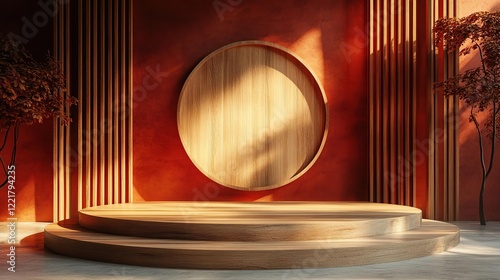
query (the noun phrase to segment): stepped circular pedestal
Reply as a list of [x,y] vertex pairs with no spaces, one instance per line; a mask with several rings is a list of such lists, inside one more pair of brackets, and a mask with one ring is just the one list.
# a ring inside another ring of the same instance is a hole
[[254,202],[250,203],[226,202],[195,203],[191,202],[146,202],[92,207],[79,211],[79,223],[82,227],[103,233],[154,238],[225,241],[315,240],[349,238],[378,235],[409,230],[421,226],[421,210],[412,207],[374,203],[358,202],[337,202],[333,203],[309,202]]
[[459,243],[459,228],[446,223],[421,219],[421,210],[406,206],[360,202],[269,202],[263,203],[209,202],[205,203],[189,202],[146,202],[93,207],[81,210],[78,221],[66,221],[50,225],[45,230],[45,247],[57,253],[80,258],[117,263],[161,267],[211,269],[263,269],[300,268],[305,264],[316,267],[350,266],[397,261],[434,254],[455,246]]

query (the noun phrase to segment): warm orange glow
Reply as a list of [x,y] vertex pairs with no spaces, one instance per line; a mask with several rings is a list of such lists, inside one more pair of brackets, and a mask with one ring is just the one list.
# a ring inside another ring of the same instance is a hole
[[35,189],[36,185],[35,180],[33,176],[27,176],[26,180],[26,184],[22,188],[18,188],[19,190],[16,195],[16,219],[24,221],[36,221],[36,211],[35,200],[36,194]]
[[133,190],[133,193],[132,198],[134,199],[130,201],[137,202],[141,202],[146,200],[141,196],[142,195],[138,192],[137,191],[135,187],[130,188]]
[[320,28],[313,28],[308,31],[295,41],[291,44],[289,48],[297,54],[303,61],[307,61],[307,66],[312,69],[314,73],[322,85],[325,81],[324,78],[325,74],[324,67],[324,55],[323,53],[324,47],[322,43],[322,34]]
[[258,202],[269,202],[273,201],[273,195],[271,194],[272,195],[263,196],[253,201]]

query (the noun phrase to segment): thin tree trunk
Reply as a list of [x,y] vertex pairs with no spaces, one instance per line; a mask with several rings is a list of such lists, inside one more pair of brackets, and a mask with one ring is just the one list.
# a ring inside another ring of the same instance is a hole
[[[11,157],[9,165],[7,166],[6,165],[0,153],[0,163],[1,169],[5,175],[5,177],[6,177],[4,181],[0,182],[0,189],[6,185],[7,185],[8,181],[8,175],[7,168],[9,166],[15,165],[16,158],[17,154],[17,144],[19,135],[20,125],[21,124],[17,123],[13,126],[13,145],[11,153]],[[10,130],[10,126],[6,131],[6,133],[2,144],[0,147],[0,152],[3,150],[6,145],[8,138]]]
[[[496,92],[493,92],[492,95],[493,110],[492,111],[492,123],[491,144],[490,159],[487,171],[486,168],[484,156],[484,151],[483,147],[482,136],[479,123],[473,114],[474,107],[471,108],[471,117],[475,124],[476,128],[478,132],[480,149],[480,155],[482,170],[482,180],[480,192],[479,205],[480,225],[486,225],[486,221],[484,211],[484,193],[487,179],[492,170],[494,158],[497,129],[496,117],[498,112],[497,107]],[[486,77],[487,71],[482,48],[480,44],[476,42],[475,44],[478,48],[480,56],[483,72]],[[497,77],[493,76],[494,82],[496,85],[496,78]]]
[[484,213],[484,191],[486,183],[487,175],[485,162],[484,157],[484,150],[482,138],[482,133],[480,127],[480,125],[473,113],[474,107],[471,108],[470,116],[474,123],[476,127],[478,134],[479,145],[480,151],[480,157],[482,172],[482,180],[479,198],[479,212],[480,224],[482,225],[486,225],[486,221]]
[[484,193],[486,182],[486,176],[483,174],[479,199],[479,210],[480,224],[482,225],[486,225],[486,221],[484,211]]
[[486,221],[484,213],[484,193],[486,182],[487,179],[492,170],[494,159],[495,149],[496,145],[496,141],[495,137],[497,132],[496,129],[496,116],[498,112],[496,105],[496,99],[494,95],[493,97],[493,101],[492,122],[493,124],[491,136],[490,142],[491,140],[491,145],[490,158],[488,170],[484,173],[484,169],[483,172],[483,177],[481,189],[480,194],[480,221],[481,225],[486,225]]

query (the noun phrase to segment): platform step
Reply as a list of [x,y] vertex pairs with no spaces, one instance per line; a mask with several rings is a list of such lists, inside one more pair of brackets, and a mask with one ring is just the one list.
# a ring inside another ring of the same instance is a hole
[[98,206],[81,210],[79,214],[79,222],[82,227],[98,232],[139,237],[191,240],[232,241],[284,241],[342,239],[380,235],[411,230],[419,227],[421,223],[421,211],[416,208],[398,205],[362,202],[247,202],[144,202]]
[[215,269],[253,269],[314,268],[361,265],[397,261],[430,255],[441,252],[459,244],[459,230],[456,226],[437,221],[423,220],[421,227],[402,232],[368,237],[345,239],[297,241],[258,241],[248,242],[226,241],[208,241],[157,239],[112,235],[90,231],[82,228],[75,222],[48,225],[45,230],[45,247],[55,252],[68,256],[92,260],[135,265],[176,268]]

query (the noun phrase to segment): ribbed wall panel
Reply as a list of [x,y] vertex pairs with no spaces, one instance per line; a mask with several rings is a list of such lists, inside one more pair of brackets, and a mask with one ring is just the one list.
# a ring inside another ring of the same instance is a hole
[[[70,181],[71,153],[70,132],[73,124],[62,126],[60,120],[54,120],[53,147],[53,166],[54,170],[53,183],[54,200],[53,211],[53,220],[56,221],[64,219],[70,215],[70,199],[71,192],[70,187],[71,183]],[[54,55],[55,59],[61,62],[62,71],[66,74],[65,84],[68,89],[72,86],[70,76],[70,42],[69,38],[70,32],[70,9],[69,5],[59,5],[57,15],[54,19]],[[64,111],[68,113],[70,109],[66,104]],[[65,97],[66,93],[60,92]]]
[[416,38],[416,1],[374,0],[369,2],[371,39],[370,44],[369,64],[370,142],[370,201],[384,202],[407,205],[415,205],[415,193],[414,167],[411,163],[412,152],[415,151],[415,102],[416,90],[415,86],[416,50],[415,42]]
[[[428,209],[423,209],[429,218],[452,220],[457,216],[458,188],[458,151],[456,114],[457,100],[444,99],[442,95],[434,94],[432,87],[433,82],[453,74],[456,68],[456,56],[434,52],[432,41],[432,25],[441,15],[456,16],[456,1],[434,0],[425,1],[407,0],[368,0],[370,35],[369,60],[370,151],[370,201],[416,206],[426,204]],[[429,40],[427,70],[432,74],[430,80],[424,75],[417,75],[417,40]],[[417,137],[417,123],[423,121],[429,124],[428,137]],[[428,188],[427,201],[417,201],[419,188]],[[417,17],[418,5],[428,5],[422,9],[430,13],[427,17]],[[428,174],[417,174],[417,166],[428,164]],[[417,176],[428,176],[427,185],[417,185]],[[425,38],[417,38],[417,28],[427,28]],[[423,99],[429,101],[424,108],[417,111],[417,104]],[[417,90],[417,83],[426,83],[425,92]]]
[[[433,122],[431,127],[434,132],[431,136],[432,160],[429,167],[430,180],[429,185],[429,193],[433,194],[432,201],[429,197],[429,215],[431,218],[444,220],[455,220],[458,218],[459,198],[459,183],[458,179],[459,161],[458,131],[459,127],[458,99],[455,95],[444,99],[442,92],[433,92],[431,82],[428,86],[433,93],[431,100]],[[456,52],[449,54],[445,52],[442,45],[436,47],[431,40],[430,50],[432,50],[431,61],[433,78],[430,82],[442,81],[458,73],[458,61]],[[457,17],[458,13],[457,1],[431,0],[430,18],[431,26],[440,18],[447,17]]]
[[[55,123],[54,144],[54,221],[76,217],[78,210],[87,207],[108,204],[131,202],[133,193],[132,184],[133,180],[132,129],[132,1],[106,0],[87,0],[85,1],[72,1],[67,4],[59,5],[59,11],[55,20],[55,51],[65,67],[70,93],[78,98],[78,110],[73,116],[73,127],[61,127]],[[71,151],[76,151],[71,158]],[[76,200],[76,206],[71,205]],[[76,16],[70,17],[71,12]]]

